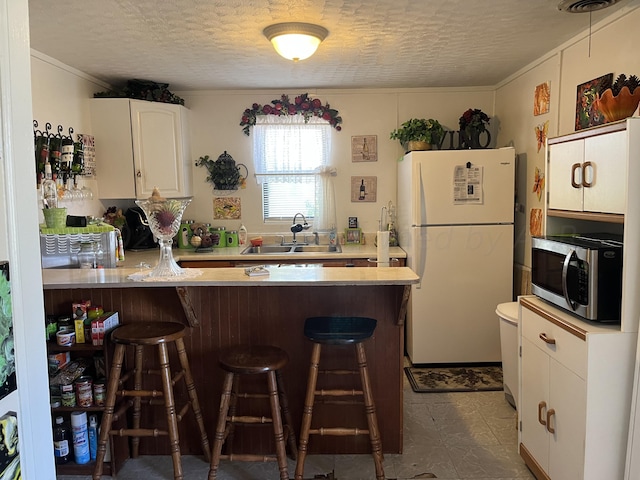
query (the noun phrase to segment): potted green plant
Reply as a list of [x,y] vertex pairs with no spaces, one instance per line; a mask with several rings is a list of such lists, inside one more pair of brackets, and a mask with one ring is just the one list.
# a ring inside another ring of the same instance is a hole
[[432,145],[438,145],[444,134],[444,129],[438,121],[433,119],[417,119],[413,118],[401,124],[400,128],[392,131],[390,135],[390,139],[397,139],[406,151],[421,150],[430,150]]

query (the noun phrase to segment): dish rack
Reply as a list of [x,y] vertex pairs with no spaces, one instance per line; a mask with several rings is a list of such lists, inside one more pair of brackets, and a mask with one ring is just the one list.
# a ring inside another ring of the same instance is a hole
[[117,239],[115,231],[98,233],[88,233],[46,234],[40,234],[40,244],[42,263],[42,268],[78,268],[77,255],[80,250],[80,244],[84,242],[100,243],[104,253],[104,264],[105,268],[116,268]]

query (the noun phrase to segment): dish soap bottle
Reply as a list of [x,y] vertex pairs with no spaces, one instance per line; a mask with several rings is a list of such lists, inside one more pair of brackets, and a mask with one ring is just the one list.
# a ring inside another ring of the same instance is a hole
[[238,231],[238,243],[241,247],[242,246],[246,245],[247,241],[248,233],[246,228],[242,223]]

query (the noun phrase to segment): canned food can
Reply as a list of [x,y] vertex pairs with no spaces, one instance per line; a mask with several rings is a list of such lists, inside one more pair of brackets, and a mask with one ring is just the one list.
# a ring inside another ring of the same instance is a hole
[[75,383],[77,402],[78,406],[83,407],[89,407],[93,405],[93,400],[92,381],[91,377],[87,376],[82,376],[77,379]]
[[59,332],[74,331],[74,324],[72,320],[71,316],[63,315],[64,316],[59,316],[57,320],[57,329]]
[[62,406],[67,407],[76,407],[76,395],[74,391],[74,388],[72,384],[61,385],[61,402]]
[[105,379],[99,379],[94,382],[93,388],[94,404],[97,406],[104,406],[106,398],[106,392]]
[[75,331],[58,331],[56,334],[56,338],[58,346],[72,346],[75,342]]

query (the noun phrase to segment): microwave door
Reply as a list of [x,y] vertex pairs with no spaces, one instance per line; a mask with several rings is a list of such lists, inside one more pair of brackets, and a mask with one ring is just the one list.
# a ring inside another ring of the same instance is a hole
[[575,250],[571,250],[565,257],[563,264],[562,273],[562,288],[564,297],[571,310],[576,311],[577,305],[570,297],[568,285],[569,270],[571,262],[575,258],[577,261],[577,256]]

